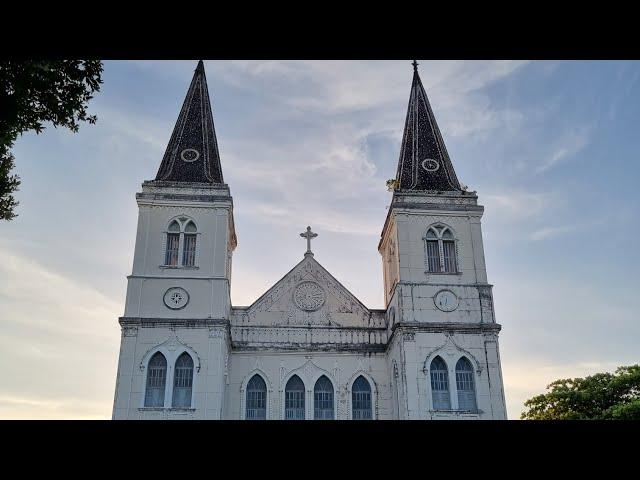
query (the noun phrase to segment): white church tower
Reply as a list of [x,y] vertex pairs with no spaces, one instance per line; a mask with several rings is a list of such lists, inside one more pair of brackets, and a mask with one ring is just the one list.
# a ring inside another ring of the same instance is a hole
[[125,312],[119,320],[122,332],[113,414],[114,419],[506,419],[506,414],[498,345],[500,326],[495,322],[491,288],[486,276],[480,221],[483,211],[474,192],[467,192],[457,179],[414,62],[414,76],[392,200],[378,247],[383,260],[385,309],[368,309],[315,259],[310,242],[316,235],[309,226],[303,234],[307,247],[300,262],[248,307],[230,305],[231,260],[236,244],[232,197],[223,179],[203,63],[199,62],[156,178],[143,184],[137,196],[139,215],[133,267],[128,283]]
[[414,61],[414,73],[396,178],[393,184],[393,196],[378,247],[383,260],[385,301],[391,334],[388,349],[389,367],[392,373],[397,417],[401,419],[470,418],[506,419],[506,414],[498,345],[498,333],[501,327],[495,322],[491,287],[487,282],[480,222],[484,208],[478,205],[476,192],[468,192],[458,181]]
[[228,360],[231,264],[232,253],[236,246],[232,198],[223,178],[203,62],[198,65],[155,180],[144,182],[136,198],[139,208],[138,224],[132,274],[128,278],[125,312],[121,318],[122,336],[113,418],[144,418],[193,417],[196,404],[205,418],[221,419],[224,405],[225,374]]

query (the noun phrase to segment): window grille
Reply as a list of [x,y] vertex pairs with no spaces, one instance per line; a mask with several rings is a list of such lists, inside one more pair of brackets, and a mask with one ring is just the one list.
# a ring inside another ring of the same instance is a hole
[[172,406],[175,408],[191,408],[193,376],[193,361],[191,357],[188,353],[184,352],[176,361],[174,376],[174,382]]
[[466,411],[476,411],[477,409],[474,382],[474,374],[472,366],[468,359],[462,356],[456,365],[456,384],[458,396],[458,409]]
[[246,396],[246,413],[245,418],[248,420],[266,420],[266,401],[267,391],[265,382],[261,376],[256,374],[250,380],[247,385]]
[[425,238],[426,242],[427,258],[427,267],[429,272],[438,273],[457,273],[455,240],[451,231],[443,226],[434,226],[428,230]]
[[165,261],[164,265],[169,266],[186,266],[191,267],[195,266],[196,254],[197,232],[197,228],[194,222],[182,217],[177,220],[172,221],[168,228],[166,243]]
[[445,272],[450,273],[455,273],[456,271],[455,246],[455,242],[450,240],[446,240],[442,242],[443,244],[443,253]]
[[432,272],[440,272],[440,260],[438,242],[437,240],[427,240],[428,271]]
[[334,391],[332,383],[327,377],[323,375],[317,381],[314,388],[314,418],[317,420],[330,420],[334,419]]
[[359,376],[352,385],[352,418],[355,420],[372,420],[371,386],[363,376]]
[[196,239],[196,234],[185,234],[184,238],[183,259],[183,266],[195,266]]
[[450,410],[451,406],[450,401],[448,376],[447,367],[442,358],[438,356],[432,361],[430,371],[431,387],[432,391],[433,407],[434,410]]
[[305,420],[305,391],[303,381],[295,374],[287,383],[285,390],[285,419],[290,420]]
[[145,396],[145,407],[164,407],[164,402],[166,379],[167,363],[163,354],[157,351],[151,358],[148,364],[147,377],[147,382]]
[[178,266],[178,259],[179,239],[180,233],[168,233],[167,236],[166,252],[165,261],[165,265],[174,266]]

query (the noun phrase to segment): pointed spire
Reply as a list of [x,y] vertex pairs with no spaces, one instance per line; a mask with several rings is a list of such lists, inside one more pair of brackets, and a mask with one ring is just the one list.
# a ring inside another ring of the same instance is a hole
[[155,180],[182,182],[195,182],[220,184],[224,183],[222,173],[204,67],[204,62],[200,60],[195,70],[194,75]]
[[452,191],[459,191],[461,188],[452,165],[417,69],[418,64],[415,59],[412,63],[414,72],[412,85],[396,178],[397,188],[411,190]]

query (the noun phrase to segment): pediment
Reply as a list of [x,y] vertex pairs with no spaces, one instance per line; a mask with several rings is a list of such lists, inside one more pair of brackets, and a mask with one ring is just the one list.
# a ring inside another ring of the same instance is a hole
[[304,259],[256,301],[243,313],[241,322],[245,324],[282,326],[291,325],[311,325],[332,327],[343,326],[369,326],[371,313],[363,304],[309,254]]

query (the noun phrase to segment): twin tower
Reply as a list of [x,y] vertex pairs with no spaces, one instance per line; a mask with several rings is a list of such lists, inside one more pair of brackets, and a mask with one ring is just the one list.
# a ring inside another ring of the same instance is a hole
[[393,193],[378,247],[383,261],[385,310],[368,309],[315,259],[310,247],[297,265],[249,307],[233,307],[230,297],[232,257],[237,244],[230,188],[224,181],[203,62],[198,64],[155,180],[145,181],[136,197],[139,212],[133,268],[129,276],[124,314],[119,320],[122,332],[113,413],[113,419],[263,419],[274,420],[333,419],[344,420],[411,419],[506,419],[506,412],[498,343],[499,324],[495,322],[491,285],[487,282],[480,220],[484,211],[476,196],[459,183],[414,62],[413,80]]

